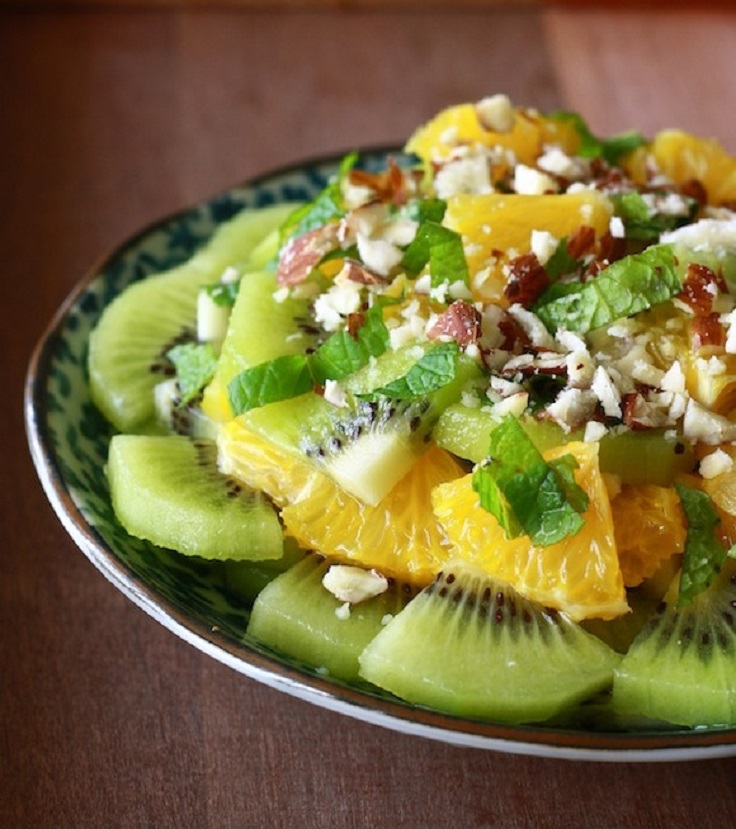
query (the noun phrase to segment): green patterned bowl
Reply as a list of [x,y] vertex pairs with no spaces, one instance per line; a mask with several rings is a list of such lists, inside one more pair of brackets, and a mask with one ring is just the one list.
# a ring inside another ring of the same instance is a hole
[[[128,284],[186,260],[216,226],[242,208],[313,197],[337,169],[340,156],[304,163],[260,177],[156,224],[123,244],[75,288],[59,310],[33,354],[27,377],[25,411],[31,455],[46,494],[67,532],[95,566],[129,598],[174,633],[211,656],[254,679],[323,707],[386,727],[460,745],[542,756],[618,761],[695,759],[736,754],[736,729],[639,732],[594,730],[587,726],[561,728],[509,726],[465,720],[409,705],[371,688],[350,686],[330,679],[297,662],[279,656],[246,637],[249,607],[225,590],[220,565],[193,560],[130,537],[118,524],[111,508],[104,467],[111,430],[90,402],[85,370],[88,336],[106,305]],[[391,149],[364,152],[361,162],[369,169],[381,169]]]

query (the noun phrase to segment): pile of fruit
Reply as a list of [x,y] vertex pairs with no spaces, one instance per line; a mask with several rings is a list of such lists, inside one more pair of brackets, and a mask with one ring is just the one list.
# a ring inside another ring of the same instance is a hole
[[587,702],[606,710],[607,725],[736,725],[736,164],[716,142],[669,129],[649,140],[636,132],[598,138],[575,112],[540,113],[496,95],[445,110],[415,132],[405,147],[411,165],[389,158],[380,173],[363,170],[358,154],[346,156],[333,180],[311,202],[244,211],[224,224],[186,264],[128,287],[107,308],[90,340],[89,370],[92,398],[114,427],[107,470],[115,514],[129,533],[185,555],[224,560],[230,588],[254,602],[246,635],[340,681],[369,683],[415,704],[466,717],[509,722],[570,722]]

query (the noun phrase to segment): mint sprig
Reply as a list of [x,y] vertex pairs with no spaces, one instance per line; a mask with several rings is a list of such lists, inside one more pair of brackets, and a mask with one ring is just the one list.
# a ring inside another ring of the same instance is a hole
[[244,370],[235,376],[228,385],[228,395],[231,408],[236,416],[252,409],[261,407],[271,403],[293,398],[310,391],[314,385],[306,355],[285,355]]
[[380,356],[388,348],[389,338],[388,330],[384,322],[381,305],[377,304],[364,313],[363,322],[355,336],[345,330],[339,331],[331,335],[310,358],[310,366],[315,383],[322,384],[328,379],[339,380],[363,367],[371,358]]
[[405,250],[401,265],[409,273],[418,274],[428,263],[432,287],[438,287],[444,284],[452,284],[459,281],[469,285],[469,272],[461,237],[458,233],[434,221],[427,220],[420,224],[415,237]]
[[343,203],[341,188],[342,183],[356,164],[359,158],[358,152],[351,152],[342,159],[337,174],[317,195],[312,201],[300,206],[288,216],[280,229],[281,244],[291,237],[296,237],[326,224],[334,219],[340,218],[346,213]]
[[221,282],[204,286],[204,290],[216,305],[226,307],[233,307],[239,291],[240,285],[240,280],[228,282]]
[[180,406],[185,405],[195,398],[210,381],[214,375],[218,358],[211,344],[185,343],[174,347],[167,352],[167,356],[174,365],[179,392]]
[[407,374],[383,386],[366,393],[357,395],[360,399],[371,401],[384,397],[400,400],[420,398],[440,389],[452,382],[457,374],[459,355],[459,348],[457,342],[453,341],[436,346],[427,352],[408,370]]
[[687,532],[679,587],[678,606],[683,607],[687,605],[710,585],[717,575],[729,555],[733,555],[733,550],[727,550],[713,532],[721,521],[709,497],[706,493],[682,484],[675,484],[687,522]]
[[609,164],[616,165],[623,156],[628,154],[637,148],[646,144],[647,140],[640,132],[632,130],[624,132],[605,138],[601,138],[594,135],[585,121],[577,112],[565,111],[557,111],[550,114],[549,118],[556,121],[573,124],[581,142],[577,153],[582,157],[591,158],[603,157]]
[[496,518],[509,539],[527,534],[535,545],[548,546],[576,534],[584,525],[583,513],[589,504],[588,496],[575,481],[573,473],[578,463],[572,455],[566,455],[550,463],[546,462],[515,417],[508,415],[491,431],[488,460],[477,467],[473,475],[473,488],[478,493],[481,506]]
[[638,254],[634,254],[612,263],[595,278],[585,283],[557,283],[546,290],[532,309],[552,333],[560,328],[584,334],[623,317],[629,316],[672,298],[682,289],[681,268],[671,247],[667,245],[655,245]]
[[630,192],[612,196],[615,214],[623,220],[627,238],[642,240],[658,239],[661,233],[671,230],[689,221],[697,207],[697,202],[693,199],[686,199],[691,211],[688,216],[680,216],[651,210],[640,193],[636,192]]

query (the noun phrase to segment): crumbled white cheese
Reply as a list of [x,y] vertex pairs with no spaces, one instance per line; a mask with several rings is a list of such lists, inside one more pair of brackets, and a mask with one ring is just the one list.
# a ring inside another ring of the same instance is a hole
[[720,257],[728,253],[736,254],[736,217],[724,221],[716,219],[702,219],[696,222],[663,234],[659,239],[664,243],[680,243],[697,251],[710,250]]
[[360,259],[367,268],[382,276],[387,276],[392,269],[400,263],[403,255],[401,250],[390,242],[383,239],[372,239],[363,234],[358,233],[356,238]]
[[512,103],[508,96],[501,94],[486,97],[476,102],[475,107],[478,118],[482,126],[487,130],[502,133],[510,132],[513,128],[515,121],[515,111]]
[[334,613],[337,618],[342,621],[346,621],[350,616],[351,610],[349,602],[345,602],[341,605],[335,609]]
[[558,239],[549,231],[533,229],[531,233],[531,250],[536,256],[542,267],[546,264],[554,253],[558,245]]
[[528,404],[529,396],[527,392],[520,392],[503,398],[493,406],[493,415],[498,418],[511,414],[516,417],[520,417],[524,412]]
[[660,382],[660,388],[664,390],[682,394],[686,391],[685,376],[679,361],[675,361],[663,375]]
[[512,187],[516,193],[526,195],[541,195],[548,192],[556,193],[559,188],[556,181],[550,176],[536,169],[523,164],[519,164],[515,167]]
[[568,376],[568,383],[571,387],[578,388],[589,388],[593,379],[596,366],[591,356],[587,350],[569,352],[566,358],[566,364]]
[[490,166],[485,155],[477,154],[449,162],[441,167],[437,172],[434,179],[435,194],[442,199],[447,199],[458,194],[485,194],[493,191],[490,172]]
[[736,311],[733,311],[729,314],[721,321],[728,326],[727,329],[726,341],[724,347],[727,354],[736,354]]
[[582,165],[575,159],[569,156],[557,145],[550,145],[545,148],[543,153],[537,160],[537,164],[543,171],[567,178],[575,178],[579,176],[583,173]]
[[609,232],[613,238],[625,238],[625,227],[622,219],[618,216],[612,216],[609,222]]
[[619,391],[605,367],[599,365],[595,370],[593,379],[590,388],[602,405],[604,413],[607,417],[622,418],[621,401],[621,396]]
[[332,286],[324,293],[319,295],[315,301],[314,306],[315,320],[327,331],[335,331],[339,329],[347,315],[357,312],[361,306],[361,286],[352,280],[336,278]]
[[323,577],[322,585],[340,601],[351,604],[356,604],[385,592],[388,587],[388,581],[386,577],[374,570],[366,570],[350,565],[332,564]]
[[532,344],[536,348],[544,348],[552,351],[556,350],[554,340],[542,321],[536,315],[519,304],[515,303],[509,307],[507,312],[521,327],[529,338]]
[[724,417],[709,410],[692,398],[687,401],[687,407],[683,419],[683,434],[688,440],[699,441],[708,445],[718,445],[726,441],[736,440],[736,424]]
[[392,613],[387,613],[382,616],[381,621],[381,625],[384,626],[388,624],[394,617]]
[[598,421],[591,421],[586,424],[584,435],[584,442],[596,442],[601,440],[607,432],[605,425]]
[[468,300],[472,299],[472,294],[465,282],[462,280],[456,280],[448,286],[448,293],[451,299],[463,299]]
[[707,479],[711,479],[731,471],[733,467],[733,459],[726,452],[719,448],[701,460],[699,470],[702,477]]
[[341,408],[347,406],[347,397],[345,389],[335,380],[328,379],[325,381],[324,392],[324,398],[327,402],[336,407]]
[[239,281],[241,276],[240,272],[236,267],[232,266],[227,266],[221,275],[219,281],[222,283],[233,283]]
[[572,431],[591,419],[597,406],[596,396],[591,391],[572,388],[567,388],[560,392],[554,402],[546,407],[547,412],[562,428],[566,432]]
[[384,224],[376,233],[377,237],[399,247],[405,247],[413,241],[416,235],[419,226],[418,222],[406,217],[396,217],[396,218]]

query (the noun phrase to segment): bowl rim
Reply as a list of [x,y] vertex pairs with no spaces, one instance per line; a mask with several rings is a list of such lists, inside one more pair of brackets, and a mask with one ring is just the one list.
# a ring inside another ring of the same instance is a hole
[[[655,731],[638,733],[599,732],[526,725],[513,725],[465,719],[380,696],[373,696],[366,690],[305,672],[286,660],[258,652],[246,640],[239,642],[168,600],[129,567],[88,523],[72,498],[60,470],[49,433],[45,392],[49,368],[60,334],[75,303],[95,280],[101,278],[109,265],[148,236],[197,208],[238,190],[255,189],[273,179],[307,169],[337,164],[346,153],[338,151],[273,168],[149,223],[100,256],[66,296],[35,344],[26,373],[23,404],[26,435],[31,457],[44,492],[65,531],[94,566],[133,603],[174,634],[202,652],[255,681],[334,712],[389,729],[460,746],[517,754],[576,760],[626,762],[688,761],[736,756],[736,728]],[[393,145],[361,148],[360,155],[387,155],[403,152]]]

